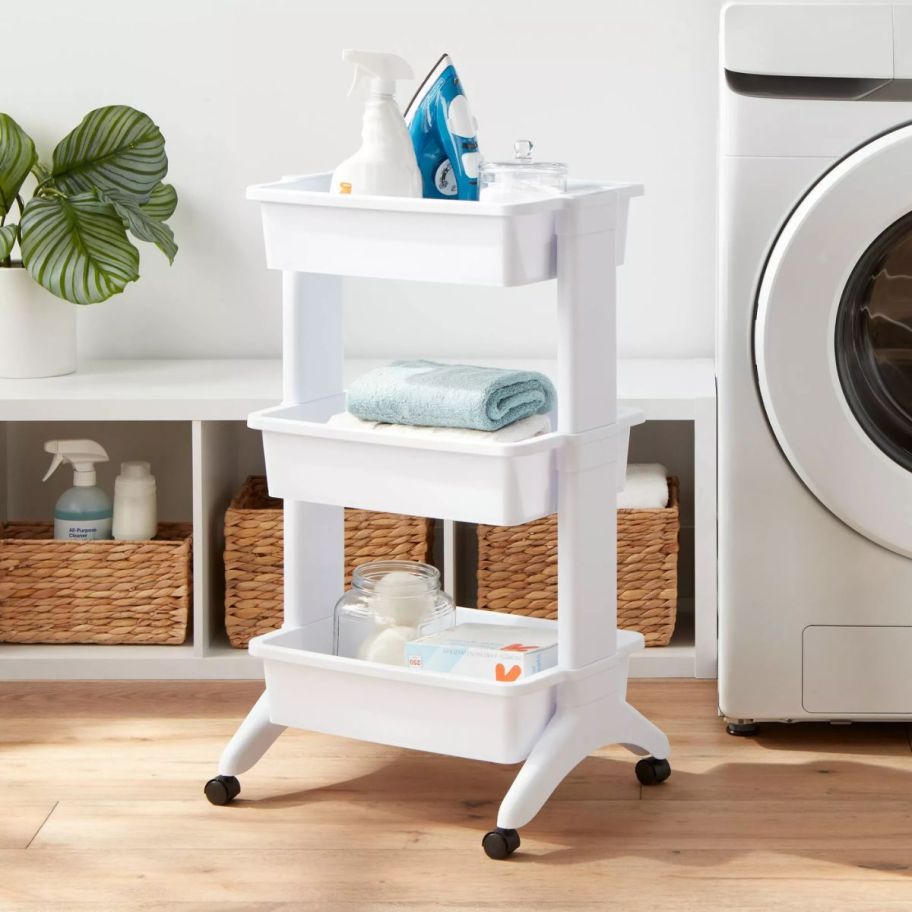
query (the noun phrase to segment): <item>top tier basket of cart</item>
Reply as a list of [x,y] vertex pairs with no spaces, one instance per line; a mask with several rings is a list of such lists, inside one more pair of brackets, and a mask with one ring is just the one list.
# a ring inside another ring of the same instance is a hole
[[[568,219],[576,220],[575,230],[594,230],[608,226],[615,231],[617,264],[622,263],[629,199],[641,191],[633,185],[569,181],[567,194],[544,199],[507,203],[379,197],[345,196],[329,193],[330,173],[294,178],[250,188],[247,197],[261,202],[267,261],[269,268],[321,274],[497,286],[518,286],[556,278],[556,237]],[[567,199],[576,201],[572,209],[567,208]]]

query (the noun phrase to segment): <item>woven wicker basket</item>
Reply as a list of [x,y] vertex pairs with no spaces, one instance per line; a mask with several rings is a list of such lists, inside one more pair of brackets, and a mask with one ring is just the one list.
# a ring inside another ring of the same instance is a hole
[[[677,563],[679,524],[679,486],[677,477],[668,478],[669,506],[661,509],[621,509],[617,511],[618,569],[618,627],[643,633],[648,646],[664,646],[669,643],[674,629],[677,601]],[[512,527],[478,526],[478,608],[552,619],[557,616],[557,516],[551,516],[524,525]]]
[[13,643],[100,644],[146,644],[179,645],[187,639],[192,598],[191,555],[191,524],[160,524],[157,537],[151,541],[55,541],[52,523],[10,523],[0,527],[0,641]]
[[[278,628],[282,624],[283,606],[283,524],[282,501],[268,497],[266,479],[261,476],[250,476],[225,513],[225,556],[226,587],[225,598],[226,625],[229,641],[235,648],[244,648],[252,637]],[[348,588],[353,567],[366,562],[385,558],[427,562],[432,552],[433,520],[423,518],[350,509],[345,510],[345,567],[343,588]]]

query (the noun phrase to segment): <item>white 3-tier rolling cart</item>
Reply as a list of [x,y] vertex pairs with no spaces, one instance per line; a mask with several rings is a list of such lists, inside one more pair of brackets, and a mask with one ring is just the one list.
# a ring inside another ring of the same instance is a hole
[[[626,702],[629,655],[644,646],[641,634],[616,629],[615,508],[618,483],[623,484],[630,427],[642,417],[616,408],[615,270],[623,257],[629,201],[641,188],[627,185],[571,181],[565,194],[545,199],[500,203],[331,195],[328,173],[252,187],[247,196],[261,203],[268,267],[283,270],[284,400],[280,406],[250,415],[249,425],[262,431],[270,493],[285,500],[284,627],[250,641],[250,652],[264,660],[266,688],[222,754],[218,776],[206,783],[205,794],[215,804],[228,804],[241,790],[236,777],[252,767],[287,726],[404,747],[502,763],[525,762],[500,806],[495,828],[484,836],[487,855],[504,859],[519,846],[518,829],[532,819],[565,776],[590,752],[616,742],[643,756],[635,770],[642,784],[660,783],[670,775],[667,736]],[[510,287],[557,278],[558,334],[558,430],[518,443],[433,442],[326,426],[326,419],[344,409],[341,285],[345,275]],[[333,610],[343,576],[343,506],[498,525],[520,524],[558,511],[559,619],[555,622],[459,608],[456,619],[494,624],[558,624],[558,666],[514,683],[485,681],[333,656]]]

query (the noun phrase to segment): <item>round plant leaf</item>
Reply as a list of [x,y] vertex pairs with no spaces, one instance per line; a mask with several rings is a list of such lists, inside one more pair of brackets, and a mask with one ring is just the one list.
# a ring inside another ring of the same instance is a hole
[[12,206],[23,182],[29,173],[37,157],[33,141],[9,115],[0,113],[0,217],[5,216]]
[[150,217],[160,221],[165,221],[175,212],[178,201],[177,193],[173,185],[161,183],[154,188],[148,200],[140,205],[142,210]]
[[4,226],[0,226],[0,261],[9,257],[15,244],[17,237],[17,226],[13,224],[8,224]]
[[39,160],[36,160],[33,165],[32,172],[35,176],[39,184],[50,180],[51,176],[51,170]]
[[59,143],[53,154],[52,177],[54,186],[68,195],[95,190],[110,190],[133,196],[145,201],[167,172],[167,160],[164,139],[159,129],[147,115],[127,106],[108,106],[91,111],[76,128]]
[[137,239],[153,243],[163,252],[172,264],[178,249],[171,228],[163,222],[150,216],[145,207],[136,203],[134,199],[114,197],[112,193],[104,196],[110,201],[125,226]]
[[94,194],[84,193],[67,199],[62,197],[34,198],[26,205],[21,224],[21,245],[24,264],[34,279],[50,292],[75,304],[99,303],[122,291],[127,284],[138,279],[139,253],[127,237],[122,221],[110,203],[99,200]]

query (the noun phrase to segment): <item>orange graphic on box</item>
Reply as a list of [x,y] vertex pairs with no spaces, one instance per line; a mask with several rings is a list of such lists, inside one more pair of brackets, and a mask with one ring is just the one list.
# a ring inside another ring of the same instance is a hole
[[518,679],[522,672],[520,665],[512,665],[508,672],[503,663],[497,663],[495,670],[495,679],[500,682],[512,682]]

